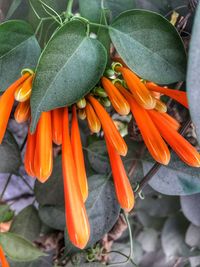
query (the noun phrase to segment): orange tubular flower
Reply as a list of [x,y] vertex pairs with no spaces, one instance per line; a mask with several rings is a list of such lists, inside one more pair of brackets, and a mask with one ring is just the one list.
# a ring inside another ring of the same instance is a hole
[[106,143],[111,165],[115,189],[119,204],[126,212],[129,212],[134,206],[135,200],[133,191],[125,170],[123,163],[120,156],[113,147],[105,136]]
[[43,112],[39,120],[37,128],[36,143],[34,161],[34,168],[35,174],[39,181],[43,183],[48,179],[52,172],[53,162],[52,138],[51,115],[51,112]]
[[69,122],[68,111],[67,107],[64,111],[63,120],[63,131],[62,154],[62,163],[63,171],[65,203],[66,217],[66,221],[69,237],[72,243],[77,247],[81,249],[85,247],[88,242],[90,235],[90,228],[87,215],[82,196],[80,189],[79,182],[77,176],[75,163],[73,155],[72,147],[70,139],[69,128]]
[[130,107],[128,103],[121,93],[120,93],[111,81],[105,77],[102,77],[101,80],[103,87],[105,90],[114,108],[119,114],[124,116],[129,114],[130,110]]
[[196,149],[174,129],[169,127],[168,123],[161,117],[160,118],[160,114],[153,110],[149,111],[148,111],[153,121],[163,137],[168,143],[171,147],[178,155],[184,162],[193,167],[200,167],[200,155]]
[[71,135],[71,141],[72,149],[76,167],[79,184],[84,202],[85,202],[88,196],[88,186],[86,173],[85,166],[84,157],[82,147],[81,138],[78,123],[77,115],[76,111],[76,107],[77,106],[73,105],[72,110],[72,116]]
[[24,163],[25,169],[28,175],[32,177],[35,177],[34,164],[34,158],[36,143],[36,141],[37,129],[36,132],[33,134],[31,134],[29,130],[28,134],[26,148],[25,152]]
[[130,105],[132,113],[134,117],[142,135],[144,141],[150,153],[155,160],[162,164],[166,165],[169,163],[170,157],[170,153],[168,148],[154,124],[146,110],[138,104],[128,91],[119,83],[116,83],[116,86],[128,101]]
[[62,128],[63,112],[63,108],[59,108],[52,110],[51,114],[52,118],[52,134],[53,142],[58,145],[61,145],[62,143]]
[[2,247],[0,245],[0,263],[2,267],[9,267],[8,261],[7,260],[4,254]]
[[92,133],[96,133],[100,132],[101,128],[101,123],[96,114],[93,108],[90,103],[87,102],[86,108],[85,109],[88,125]]
[[156,99],[156,102],[155,109],[161,113],[166,113],[167,111],[167,107],[165,103],[158,99]]
[[18,123],[22,123],[27,121],[30,118],[31,114],[30,105],[30,101],[28,100],[24,102],[21,102],[18,104],[14,114],[15,119]]
[[127,146],[124,140],[121,136],[112,120],[109,115],[100,103],[91,95],[87,97],[94,108],[96,113],[100,120],[105,134],[108,140],[119,154],[123,156],[125,156],[127,153]]
[[4,92],[0,98],[0,144],[1,144],[5,133],[9,118],[14,102],[14,95],[15,91],[18,87],[21,84],[28,78],[30,74],[29,73],[25,73],[24,75],[15,82]]
[[179,122],[171,116],[169,114],[165,113],[160,113],[160,117],[162,117],[168,125],[168,127],[172,128],[177,131],[178,131],[181,126]]
[[20,86],[19,87],[15,92],[15,100],[17,100],[19,102],[23,102],[29,99],[31,94],[33,78],[34,78],[34,75],[32,75],[22,84],[24,85]]
[[160,93],[168,96],[175,100],[187,108],[188,108],[188,102],[186,92],[181,91],[172,89],[165,88],[157,85],[156,84],[151,82],[147,82],[146,85],[147,88],[152,91],[158,92]]
[[116,67],[117,71],[121,72],[123,77],[127,84],[129,89],[133,95],[138,104],[142,106],[143,108],[148,109],[152,109],[155,107],[156,103],[155,99],[154,99],[149,91],[146,87],[136,75],[130,70],[126,68],[122,67]]

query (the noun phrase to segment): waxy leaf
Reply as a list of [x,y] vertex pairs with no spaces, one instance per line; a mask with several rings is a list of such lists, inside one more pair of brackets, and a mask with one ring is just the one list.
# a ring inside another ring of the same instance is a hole
[[33,241],[39,236],[41,227],[41,222],[39,218],[38,213],[36,209],[32,204],[21,211],[14,219],[11,226],[10,231],[10,232],[18,234],[23,237],[31,241]]
[[186,196],[182,196],[181,199],[181,207],[184,214],[186,218],[196,226],[200,226],[200,194],[194,194],[196,195]]
[[44,255],[44,253],[43,253],[38,249],[29,241],[25,239],[18,235],[11,233],[7,232],[9,233],[0,233],[0,244],[8,257],[14,261],[18,261],[23,262],[35,260]]
[[20,151],[18,145],[15,140],[13,136],[10,132],[7,131],[3,141],[1,145],[0,146],[0,173],[16,173],[19,168],[21,164],[21,158]]
[[183,43],[178,33],[173,25],[162,16],[153,12],[141,10],[131,10],[123,13],[113,22],[109,28],[111,39],[118,53],[129,67],[131,69],[142,78],[162,84],[168,84],[179,81],[185,80],[186,66],[186,55]]
[[4,23],[0,24],[0,82],[0,92],[3,91],[18,78],[20,77],[21,71],[24,68],[29,68],[34,69],[37,63],[40,53],[40,48],[38,43],[34,35],[34,33],[30,25],[23,21],[18,21],[12,20],[14,21],[8,21]]
[[196,127],[197,134],[199,142],[200,142],[200,105],[199,107],[200,99],[199,87],[200,83],[200,22],[199,24],[200,18],[200,4],[196,12],[195,22],[194,23],[191,41],[190,45],[189,56],[188,70],[187,77],[187,92],[189,100],[189,104],[190,112],[192,119]]
[[59,107],[73,104],[89,92],[99,80],[103,73],[107,62],[106,50],[98,40],[92,39],[86,35],[86,24],[79,21],[72,21],[61,27],[54,35],[44,50],[39,61],[36,71],[36,77],[34,81],[31,100],[32,120],[31,130],[34,131],[41,112],[50,110]]

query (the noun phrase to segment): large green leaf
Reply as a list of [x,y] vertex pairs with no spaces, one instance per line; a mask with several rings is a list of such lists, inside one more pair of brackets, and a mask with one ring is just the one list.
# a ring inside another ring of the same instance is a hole
[[79,21],[72,21],[60,28],[49,42],[41,56],[36,71],[36,77],[34,81],[31,100],[32,120],[31,128],[33,132],[39,117],[42,111],[47,111],[59,107],[73,104],[89,92],[99,80],[105,69],[107,58],[106,51],[105,49],[98,40],[92,39],[86,35],[86,25]]
[[59,230],[64,230],[66,226],[65,217],[65,210],[63,206],[58,206],[47,205],[39,207],[39,215],[42,221],[48,226],[54,229]]
[[7,232],[9,233],[0,233],[0,243],[7,256],[14,261],[21,261],[23,262],[35,260],[44,255],[44,253],[43,253],[38,249],[29,241],[25,239],[18,235],[11,233]]
[[21,158],[20,151],[18,145],[15,140],[11,133],[7,131],[5,135],[4,139],[1,145],[0,146],[0,173],[16,173],[18,170],[21,164]]
[[133,10],[122,13],[111,25],[109,30],[112,41],[119,54],[128,66],[142,78],[162,84],[167,84],[183,80],[185,80],[186,66],[186,55],[183,43],[178,33],[173,25],[162,16],[153,12],[141,10]]
[[[103,1],[99,0],[79,0],[80,12],[82,16],[86,18],[92,22],[100,23],[101,21],[101,10],[102,12],[101,3]],[[132,9],[135,7],[135,1],[133,0],[123,0],[123,4],[121,0],[105,0],[104,3],[104,8],[108,9],[110,11],[111,19],[115,18],[118,15],[124,11]]]
[[38,213],[36,209],[32,204],[21,211],[14,219],[11,226],[10,231],[10,232],[18,234],[27,239],[31,241],[33,241],[39,236],[41,227],[41,222],[39,218]]
[[190,111],[192,119],[196,127],[199,143],[200,141],[200,106],[199,108],[200,98],[199,88],[200,82],[200,22],[199,24],[200,18],[200,4],[197,11],[196,10],[196,15],[192,33],[192,37],[190,45],[189,56],[188,70],[187,77],[187,92],[188,94]]
[[40,54],[40,48],[38,43],[34,35],[34,33],[30,25],[23,21],[18,21],[12,20],[14,21],[8,21],[0,25],[0,78],[1,82],[0,87],[0,91],[4,91],[10,84],[20,77],[21,70],[24,68],[35,68]]

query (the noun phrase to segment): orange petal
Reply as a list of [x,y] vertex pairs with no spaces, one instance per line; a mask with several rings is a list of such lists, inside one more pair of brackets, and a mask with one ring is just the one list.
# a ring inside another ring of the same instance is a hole
[[165,103],[158,99],[154,99],[156,100],[155,110],[159,111],[161,113],[166,113],[167,111],[167,107]]
[[110,80],[105,77],[102,77],[101,80],[103,87],[105,90],[115,110],[121,115],[128,115],[130,111],[130,107],[128,103],[121,93],[118,90]]
[[108,140],[120,155],[125,156],[127,153],[127,146],[124,140],[121,136],[116,127],[110,116],[102,106],[94,97],[90,95],[88,98],[90,102],[94,108],[96,113],[100,120],[105,134],[107,136]]
[[116,85],[124,96],[125,96],[129,103],[131,108],[132,113],[134,117],[142,135],[144,141],[150,153],[155,160],[160,163],[166,165],[169,163],[170,157],[170,153],[168,148],[166,144],[162,138],[159,132],[155,126],[146,110],[139,105],[131,95],[121,84],[117,83]]
[[187,164],[193,167],[200,167],[200,155],[196,149],[182,136],[173,128],[170,128],[168,124],[160,115],[158,112],[151,110],[153,111],[149,111],[149,113],[156,126],[165,140],[166,140],[171,147],[178,155],[181,159],[183,161]]
[[2,248],[0,245],[0,263],[2,267],[9,267],[9,265],[4,253]]
[[148,109],[152,109],[154,108],[156,103],[155,100],[151,95],[149,91],[146,87],[136,75],[130,70],[126,68],[122,67],[117,67],[117,71],[121,72],[123,77],[127,84],[129,89],[133,95],[138,104],[142,106],[143,108]]
[[85,107],[86,114],[88,125],[92,133],[96,133],[100,132],[101,128],[101,123],[94,110],[90,103],[87,102],[86,109]]
[[65,204],[66,216],[66,221],[69,237],[72,243],[78,248],[83,249],[87,245],[90,235],[90,228],[88,219],[81,192],[77,175],[75,163],[73,156],[72,146],[71,144],[69,130],[69,123],[68,110],[65,108],[63,118],[63,131],[62,154],[62,162],[64,185]]
[[27,73],[20,78],[16,81],[4,92],[0,98],[0,144],[1,144],[5,133],[9,118],[14,102],[14,95],[15,91],[19,85],[25,81],[29,76],[29,74]]
[[36,143],[34,161],[34,166],[35,174],[39,181],[43,183],[49,178],[52,172],[53,162],[52,140],[52,136],[51,117],[51,113],[50,111],[48,112],[42,112],[42,113],[37,126],[37,130]]
[[32,177],[35,177],[34,164],[34,159],[36,144],[36,137],[37,131],[33,134],[30,133],[30,131],[29,129],[27,140],[26,148],[25,152],[24,163],[25,169],[28,175]]
[[188,103],[187,96],[186,92],[180,91],[178,90],[165,88],[157,85],[151,82],[147,82],[149,83],[146,83],[146,86],[149,90],[161,93],[170,97],[178,102],[187,108],[188,108]]
[[120,156],[113,147],[105,136],[106,143],[111,165],[114,183],[117,197],[119,203],[121,207],[122,208],[127,212],[128,212],[132,209],[133,209],[135,201],[134,194],[130,183],[128,178],[122,161]]
[[16,122],[21,123],[25,122],[30,118],[31,114],[30,105],[30,101],[28,100],[24,102],[21,102],[18,104],[16,109],[14,115]]
[[84,158],[82,147],[81,138],[78,123],[76,110],[76,106],[74,105],[73,104],[72,111],[72,116],[71,135],[71,141],[72,149],[76,167],[77,174],[79,182],[80,189],[82,194],[83,200],[85,202],[88,196],[88,186],[86,172]]
[[23,102],[28,100],[29,99],[30,99],[32,87],[32,83],[33,81],[34,75],[32,75],[20,86],[19,87],[15,92],[15,100],[19,102]]
[[168,127],[172,128],[177,131],[178,131],[180,127],[180,123],[175,119],[173,117],[166,113],[160,113],[160,115],[165,121],[168,125]]
[[52,134],[53,142],[58,145],[61,145],[62,143],[62,129],[63,113],[63,108],[59,108],[52,110],[51,114],[52,116]]

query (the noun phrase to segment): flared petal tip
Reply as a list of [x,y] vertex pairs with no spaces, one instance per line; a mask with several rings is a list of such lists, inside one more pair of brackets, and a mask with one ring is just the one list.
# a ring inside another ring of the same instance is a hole
[[38,176],[35,177],[37,178],[39,182],[44,183],[48,180],[51,174],[46,175],[40,176],[42,175]]

